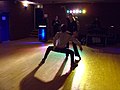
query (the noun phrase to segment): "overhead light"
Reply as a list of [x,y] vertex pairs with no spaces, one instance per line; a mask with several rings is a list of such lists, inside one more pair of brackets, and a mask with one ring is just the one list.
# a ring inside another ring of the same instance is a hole
[[70,10],[70,13],[72,13],[72,10]]
[[36,3],[26,0],[21,1],[19,2],[23,2],[22,3],[24,7],[28,7],[29,4],[36,4]]
[[85,8],[84,10],[83,8],[82,13],[85,14],[86,12]]
[[28,7],[28,1],[26,0],[24,1],[22,1],[22,3],[24,7]]
[[37,8],[40,8],[40,5],[37,5]]
[[74,11],[77,13],[79,13],[79,10],[77,9]]
[[79,9],[79,13],[82,13],[81,9],[80,11]]
[[66,10],[66,13],[69,14],[69,13],[76,14],[86,14],[87,10],[86,12],[86,9],[75,9],[71,10]]
[[67,10],[67,13],[70,13],[70,10]]
[[76,13],[75,9],[74,11],[73,9],[73,13]]
[[43,8],[43,5],[42,4],[38,4],[37,7],[38,8]]

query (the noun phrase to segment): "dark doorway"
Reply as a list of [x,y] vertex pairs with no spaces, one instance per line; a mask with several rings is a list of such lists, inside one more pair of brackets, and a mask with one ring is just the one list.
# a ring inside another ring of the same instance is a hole
[[39,27],[39,25],[43,25],[43,16],[44,18],[43,10],[40,8],[36,8],[35,11],[35,25],[37,30]]
[[7,41],[9,40],[9,13],[3,12],[4,13],[0,13],[0,42]]

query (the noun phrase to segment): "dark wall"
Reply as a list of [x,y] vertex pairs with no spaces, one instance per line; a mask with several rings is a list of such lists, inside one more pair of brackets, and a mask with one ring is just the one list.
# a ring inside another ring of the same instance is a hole
[[120,8],[120,3],[100,3],[96,4],[92,4],[94,5],[92,6],[94,10],[94,12],[92,13],[96,13],[94,15],[98,16],[99,18],[100,16],[101,21],[104,23],[102,24],[106,26],[109,25],[117,25],[117,27],[120,23],[120,16],[119,18],[120,14],[119,10]]
[[9,2],[7,1],[0,1],[0,12],[9,12]]
[[10,40],[14,40],[23,38],[28,37],[29,33],[34,29],[34,10],[33,6],[30,5],[26,10],[21,3],[17,1],[15,2],[14,0],[10,0],[8,1],[0,1],[0,13],[5,12],[7,12],[9,15],[9,31],[10,35],[9,36]]
[[26,37],[28,37],[30,33],[34,28],[34,10],[33,6],[28,6],[28,7],[26,10],[20,2],[10,2],[10,38],[11,40],[18,39]]

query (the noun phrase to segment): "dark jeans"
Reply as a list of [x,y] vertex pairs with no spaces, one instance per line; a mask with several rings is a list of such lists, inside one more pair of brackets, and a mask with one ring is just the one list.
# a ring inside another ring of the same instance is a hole
[[51,50],[56,52],[65,53],[68,55],[70,54],[71,58],[71,65],[74,64],[74,52],[71,50],[67,48],[62,48],[64,49],[58,48],[53,49],[53,46],[49,46],[46,51],[43,59],[44,61],[46,59],[48,55]]
[[[77,46],[73,41],[72,43],[75,54],[75,56],[78,56],[80,58],[79,52],[78,51]],[[69,48],[69,44],[68,42],[66,48]],[[68,56],[68,54],[65,55]]]

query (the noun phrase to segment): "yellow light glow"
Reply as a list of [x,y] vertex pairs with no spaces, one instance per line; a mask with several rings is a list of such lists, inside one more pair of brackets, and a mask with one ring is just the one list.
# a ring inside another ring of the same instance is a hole
[[78,67],[76,68],[74,78],[72,84],[72,90],[74,90],[74,88],[78,88],[79,84],[81,80],[84,75],[85,69],[85,65],[83,61],[81,60]]
[[85,14],[86,12],[85,8],[84,10],[83,8],[82,13]]

